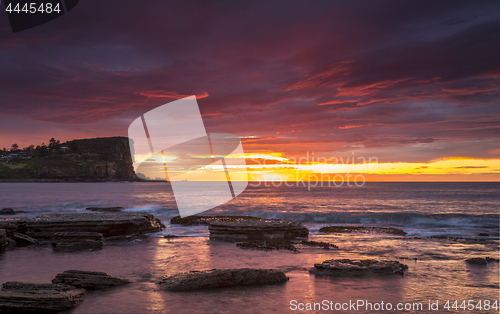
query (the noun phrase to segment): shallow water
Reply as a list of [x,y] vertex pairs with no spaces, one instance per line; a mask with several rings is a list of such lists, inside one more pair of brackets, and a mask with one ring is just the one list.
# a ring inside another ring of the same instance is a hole
[[[451,241],[401,240],[394,236],[343,235],[339,236],[324,236],[311,238],[338,244],[341,250],[324,250],[316,248],[303,248],[300,252],[243,250],[230,243],[211,241],[203,237],[188,237],[169,239],[152,236],[140,237],[130,241],[108,241],[102,250],[71,252],[53,252],[49,247],[35,248],[19,248],[0,256],[0,278],[4,281],[49,282],[56,274],[69,269],[104,271],[116,276],[130,279],[134,282],[126,286],[88,293],[84,302],[69,313],[145,313],[149,312],[170,313],[289,313],[291,300],[306,303],[327,300],[343,303],[351,301],[364,300],[374,303],[380,302],[396,304],[400,302],[422,303],[424,311],[407,311],[417,313],[428,312],[428,300],[443,302],[447,300],[498,300],[499,274],[498,262],[485,266],[467,265],[463,260],[472,252],[488,254],[498,249],[498,243],[458,244]],[[279,268],[285,271],[290,278],[286,284],[261,287],[244,287],[192,292],[175,292],[159,291],[156,281],[162,276],[184,271],[220,268],[236,268],[241,267]],[[411,259],[400,261],[410,266],[405,275],[338,278],[317,277],[308,273],[308,269],[315,263],[334,258],[360,258],[397,259],[398,255],[407,256]],[[410,260],[417,255],[419,260]]]
[[[464,260],[472,256],[498,257],[499,248],[498,233],[498,184],[437,184],[432,190],[423,184],[391,184],[375,184],[363,190],[328,188],[308,191],[302,187],[287,188],[250,187],[242,196],[209,212],[220,214],[247,214],[271,217],[300,218],[311,231],[310,240],[329,242],[339,246],[339,251],[305,247],[296,252],[243,250],[234,244],[209,240],[207,226],[185,227],[170,225],[159,233],[122,240],[106,240],[103,249],[72,252],[56,252],[47,246],[19,248],[0,254],[0,281],[49,282],[57,273],[71,269],[103,271],[132,281],[130,285],[87,293],[85,301],[69,313],[290,313],[292,299],[300,303],[330,301],[334,304],[360,300],[376,303],[422,303],[422,310],[409,310],[404,313],[442,313],[445,300],[497,300],[499,296],[499,263],[490,263],[486,266],[467,265]],[[177,215],[174,199],[166,184],[154,183],[1,183],[0,188],[0,207],[11,207],[29,212],[22,216],[53,212],[84,212],[86,206],[124,206],[129,211],[148,211],[168,222],[168,218]],[[280,268],[291,278],[286,284],[258,287],[243,287],[179,293],[160,291],[155,282],[163,276],[183,271],[238,267]],[[398,260],[410,266],[405,275],[338,278],[318,277],[307,272],[313,265],[334,258],[369,258]],[[320,234],[317,229],[338,221],[339,217],[353,224],[399,227],[408,232],[407,236],[383,234]],[[444,239],[426,238],[435,235],[458,236],[469,239]],[[440,311],[430,311],[428,301],[439,301]],[[182,238],[164,239],[164,234],[190,235]],[[378,313],[362,307],[353,312]],[[478,237],[479,232],[487,232],[490,237]],[[493,310],[472,312],[497,313]]]

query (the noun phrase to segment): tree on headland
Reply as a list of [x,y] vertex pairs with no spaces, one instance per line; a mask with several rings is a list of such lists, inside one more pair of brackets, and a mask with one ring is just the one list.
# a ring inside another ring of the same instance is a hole
[[23,151],[29,153],[35,150],[35,146],[34,145],[30,145],[27,147],[23,148]]
[[60,146],[60,141],[58,140],[54,140],[56,139],[52,138],[49,140],[49,144],[48,148],[49,147],[51,151],[55,149],[58,149]]
[[16,152],[20,149],[19,148],[18,144],[14,143],[13,145],[12,143],[12,146],[10,150],[12,152]]
[[42,144],[38,146],[37,146],[35,150],[37,155],[40,157],[44,157],[48,155],[48,152],[47,147],[43,141]]

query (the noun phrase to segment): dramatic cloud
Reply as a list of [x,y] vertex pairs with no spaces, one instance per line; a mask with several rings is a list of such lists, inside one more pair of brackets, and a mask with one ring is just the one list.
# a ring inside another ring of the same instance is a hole
[[197,95],[207,131],[234,133],[244,137],[245,150],[256,153],[280,152],[288,156],[299,156],[310,150],[324,155],[358,153],[380,156],[381,161],[423,162],[449,157],[500,158],[500,74],[500,2],[461,1],[439,2],[364,1],[360,2],[300,1],[245,2],[229,1],[207,2],[155,2],[131,5],[122,1],[88,1],[82,2],[68,14],[42,26],[14,34],[10,32],[6,17],[0,19],[0,144],[7,147],[15,141],[24,146],[54,137],[67,140],[77,137],[126,135],[128,124],[141,114],[164,103],[189,95]]

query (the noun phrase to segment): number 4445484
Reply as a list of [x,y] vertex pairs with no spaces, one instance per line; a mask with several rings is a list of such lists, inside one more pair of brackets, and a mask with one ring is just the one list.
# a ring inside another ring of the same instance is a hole
[[495,300],[492,304],[492,301],[488,300],[480,300],[476,301],[472,300],[463,300],[460,304],[458,300],[452,301],[449,300],[445,302],[444,308],[448,310],[460,310],[458,309],[467,310],[484,310],[489,311],[487,310],[493,309],[497,310],[499,309],[498,300]]
[[9,3],[7,7],[6,6],[6,11],[10,13],[14,12],[17,13],[49,13],[47,14],[54,13],[60,13],[61,11],[58,2],[55,6],[51,3],[43,3],[39,4],[35,3],[24,3],[24,5],[18,3],[13,7],[12,3]]

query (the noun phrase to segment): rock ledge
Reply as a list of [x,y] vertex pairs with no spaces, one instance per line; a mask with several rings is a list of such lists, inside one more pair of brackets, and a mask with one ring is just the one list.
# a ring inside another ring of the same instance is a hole
[[264,240],[271,239],[291,239],[299,237],[307,237],[309,233],[307,228],[299,222],[275,219],[249,219],[251,220],[229,221],[217,221],[211,222],[209,226],[210,238],[215,240],[238,241]]
[[287,282],[288,278],[283,271],[275,269],[263,269],[243,268],[241,269],[228,269],[218,270],[216,269],[204,271],[197,271],[181,273],[165,277],[158,282],[160,286],[161,290],[176,291],[188,291],[193,290],[215,288],[236,286],[249,285],[261,285]]
[[95,212],[93,213],[50,214],[41,215],[33,219],[19,218],[0,218],[0,228],[5,229],[9,236],[15,232],[21,233],[37,239],[50,239],[56,232],[96,232],[101,234],[105,237],[131,235],[160,231],[164,226],[159,219],[148,213],[128,212]]
[[336,276],[351,276],[371,274],[378,274],[391,275],[395,274],[404,275],[404,271],[408,270],[408,266],[397,261],[380,261],[368,259],[362,260],[357,260],[342,259],[338,260],[327,260],[320,264],[314,264],[314,267],[309,271],[315,275]]
[[88,271],[74,270],[67,270],[60,274],[57,274],[55,278],[52,281],[53,284],[65,284],[80,288],[88,289],[92,290],[103,289],[116,286],[125,285],[131,282],[128,280],[115,277],[103,272]]
[[62,284],[37,284],[17,282],[5,282],[0,293],[0,312],[15,313],[24,313],[28,312],[35,313],[51,313],[70,309],[74,307],[78,304],[83,301],[85,290]]

